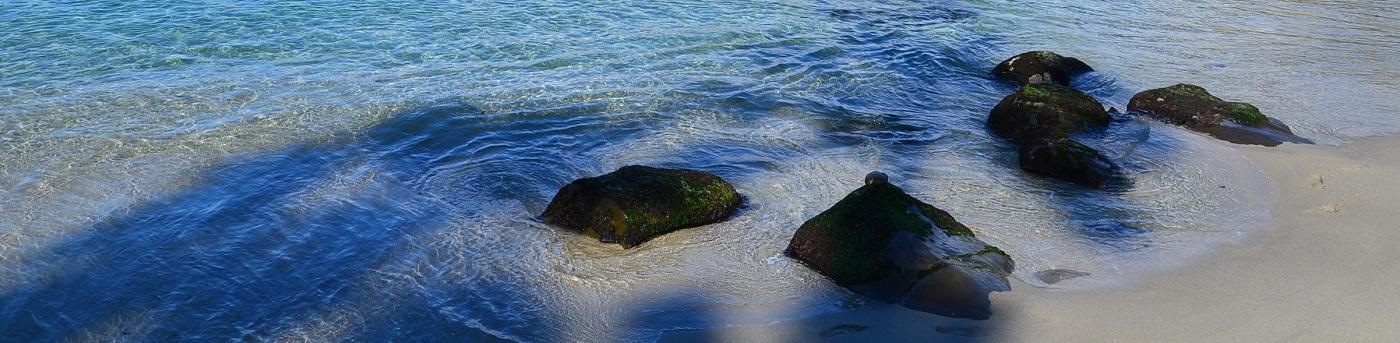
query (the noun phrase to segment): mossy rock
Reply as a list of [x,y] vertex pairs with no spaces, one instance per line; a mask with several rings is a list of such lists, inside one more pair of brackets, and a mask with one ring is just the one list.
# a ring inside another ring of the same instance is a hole
[[563,187],[549,204],[542,216],[546,222],[596,238],[605,243],[617,243],[626,248],[634,247],[650,239],[676,230],[719,222],[729,218],[740,206],[742,199],[732,186],[717,176],[699,171],[683,169],[667,169],[642,166],[626,166],[614,172],[601,176],[576,180]]
[[991,112],[988,118],[988,126],[994,134],[1017,143],[1027,144],[1053,141],[1067,137],[1071,134],[1089,127],[1108,125],[1111,121],[1111,117],[1101,104],[1091,96],[1071,88],[1063,86],[1046,84],[1026,85],[1019,90],[1003,99]]
[[1059,179],[1090,187],[1102,188],[1121,180],[1121,168],[1096,150],[1071,139],[1064,139],[1054,142],[1022,145],[1019,151],[1019,166],[1026,171]]
[[1137,94],[1130,100],[1129,110],[1145,113],[1171,124],[1192,127],[1211,127],[1221,125],[1224,121],[1229,120],[1242,125],[1251,126],[1262,124],[1268,120],[1255,107],[1246,103],[1236,103],[1228,102],[1214,96],[1202,87],[1186,84],[1178,84],[1172,86],[1144,91]]
[[1083,62],[1075,58],[1065,57],[1053,52],[1045,51],[1030,51],[1010,58],[997,65],[993,70],[993,75],[998,78],[1021,85],[1047,83],[1068,86],[1073,76],[1094,70]]
[[[896,186],[882,180],[870,183],[852,192],[829,209],[804,223],[794,235],[785,253],[809,266],[837,283],[876,300],[898,302],[907,307],[942,315],[967,318],[985,318],[989,313],[989,292],[1010,290],[1005,278],[1013,268],[1013,262],[1004,252],[977,239],[969,228],[958,222],[948,213],[912,197]],[[919,297],[908,297],[914,294],[924,294]]]
[[1311,142],[1293,134],[1290,128],[1277,120],[1266,116],[1255,106],[1242,102],[1231,102],[1220,99],[1201,87],[1187,84],[1178,84],[1173,86],[1144,91],[1137,94],[1130,100],[1128,107],[1130,112],[1143,114],[1170,124],[1182,126],[1200,132],[1206,133],[1224,140],[1236,143],[1275,146],[1284,142],[1307,143]]

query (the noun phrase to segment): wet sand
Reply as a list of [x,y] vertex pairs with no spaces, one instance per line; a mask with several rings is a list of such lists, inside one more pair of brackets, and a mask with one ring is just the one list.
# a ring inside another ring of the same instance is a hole
[[1400,136],[1361,140],[1337,146],[1287,144],[1276,148],[1237,146],[1279,185],[1272,226],[1222,246],[1206,255],[1146,274],[1117,286],[1076,289],[1070,279],[1060,288],[1040,288],[1013,281],[1014,292],[994,294],[994,318],[987,321],[953,320],[888,305],[830,314],[770,326],[736,327],[697,332],[670,332],[661,341],[818,341],[843,342],[1012,341],[1139,342],[1143,341],[1236,342],[1394,341],[1400,329],[1400,233],[1400,141]]

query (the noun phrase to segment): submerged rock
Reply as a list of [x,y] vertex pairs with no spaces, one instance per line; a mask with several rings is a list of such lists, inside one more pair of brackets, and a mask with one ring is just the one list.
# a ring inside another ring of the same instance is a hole
[[1058,140],[1066,137],[1089,126],[1100,126],[1110,124],[1111,118],[1100,103],[1091,96],[1068,87],[1056,85],[1041,84],[1024,86],[1019,91],[1004,98],[991,112],[988,119],[988,126],[994,134],[1017,143],[1035,143]]
[[1091,273],[1067,269],[1052,269],[1038,272],[1034,274],[1035,277],[1046,284],[1054,284],[1071,279],[1089,276]]
[[829,209],[804,223],[794,235],[785,253],[809,266],[837,283],[873,299],[900,304],[912,309],[953,317],[984,319],[990,315],[989,292],[1011,290],[1006,277],[1013,269],[1013,260],[1004,252],[977,239],[971,230],[943,211],[908,195],[902,189],[887,182],[872,182],[854,191]]
[[1071,139],[1064,139],[1052,142],[1022,145],[1019,151],[1019,165],[1023,170],[1087,186],[1100,188],[1105,187],[1121,178],[1120,167],[1094,149]]
[[732,186],[717,176],[699,171],[683,169],[667,169],[639,166],[626,166],[614,172],[601,176],[576,180],[561,188],[542,215],[546,222],[571,230],[578,231],[607,243],[617,243],[628,249],[654,237],[681,229],[719,222],[728,218],[740,206],[741,198]]
[[1045,51],[1032,51],[1015,56],[1000,63],[993,70],[993,75],[998,78],[1022,85],[1047,83],[1068,86],[1073,76],[1094,70],[1078,59],[1062,56],[1053,52]]
[[1173,86],[1149,90],[1138,93],[1130,101],[1128,107],[1129,111],[1144,114],[1167,123],[1186,127],[1192,130],[1208,134],[1216,138],[1239,144],[1249,144],[1269,146],[1277,146],[1284,142],[1303,143],[1312,143],[1308,140],[1294,135],[1288,127],[1278,120],[1263,115],[1256,106],[1242,102],[1228,102],[1214,96],[1202,87],[1186,84],[1178,84]]

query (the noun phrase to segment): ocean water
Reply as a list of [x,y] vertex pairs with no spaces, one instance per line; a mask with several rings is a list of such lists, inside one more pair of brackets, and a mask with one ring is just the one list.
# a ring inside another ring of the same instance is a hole
[[[1019,52],[1045,48],[1081,58],[1097,69],[1075,85],[1120,109],[1136,91],[1183,82],[1201,84],[1226,99],[1249,101],[1323,145],[1400,132],[1400,41],[1397,3],[1310,2],[914,1],[450,1],[427,4],[374,1],[238,2],[128,1],[45,2],[9,1],[0,4],[0,333],[0,341],[342,340],[477,341],[645,341],[671,330],[766,324],[869,305],[781,254],[795,228],[858,186],[864,173],[880,169],[915,196],[944,209],[1017,259],[1016,279],[1031,287],[1102,288],[1222,248],[1267,225],[1274,184],[1233,146],[1196,134],[1126,116],[1082,138],[1123,163],[1134,185],[1118,191],[1087,190],[1019,172],[1013,147],[985,131],[985,114],[1014,87],[987,77],[992,65]],[[748,199],[745,207],[728,222],[675,232],[628,251],[547,226],[536,218],[557,189],[572,179],[605,173],[630,163],[701,169],[726,177]],[[1070,286],[1042,286],[1032,274],[1057,267],[1089,272],[1092,276]]]

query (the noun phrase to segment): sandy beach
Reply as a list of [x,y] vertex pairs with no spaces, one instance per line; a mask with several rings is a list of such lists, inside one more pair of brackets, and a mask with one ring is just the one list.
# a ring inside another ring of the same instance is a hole
[[1205,256],[1138,277],[1122,285],[1075,290],[1070,279],[1064,288],[1041,288],[1013,281],[1014,292],[993,294],[995,316],[987,321],[951,320],[889,305],[853,311],[829,314],[768,327],[729,328],[705,332],[669,333],[661,341],[731,340],[736,341],[813,341],[850,342],[942,341],[1209,342],[1368,342],[1393,341],[1400,333],[1400,295],[1392,290],[1400,279],[1400,230],[1393,207],[1400,199],[1400,137],[1365,139],[1336,146],[1291,144],[1273,148],[1237,146],[1279,185],[1271,228],[1251,233],[1237,242],[1227,243]]

